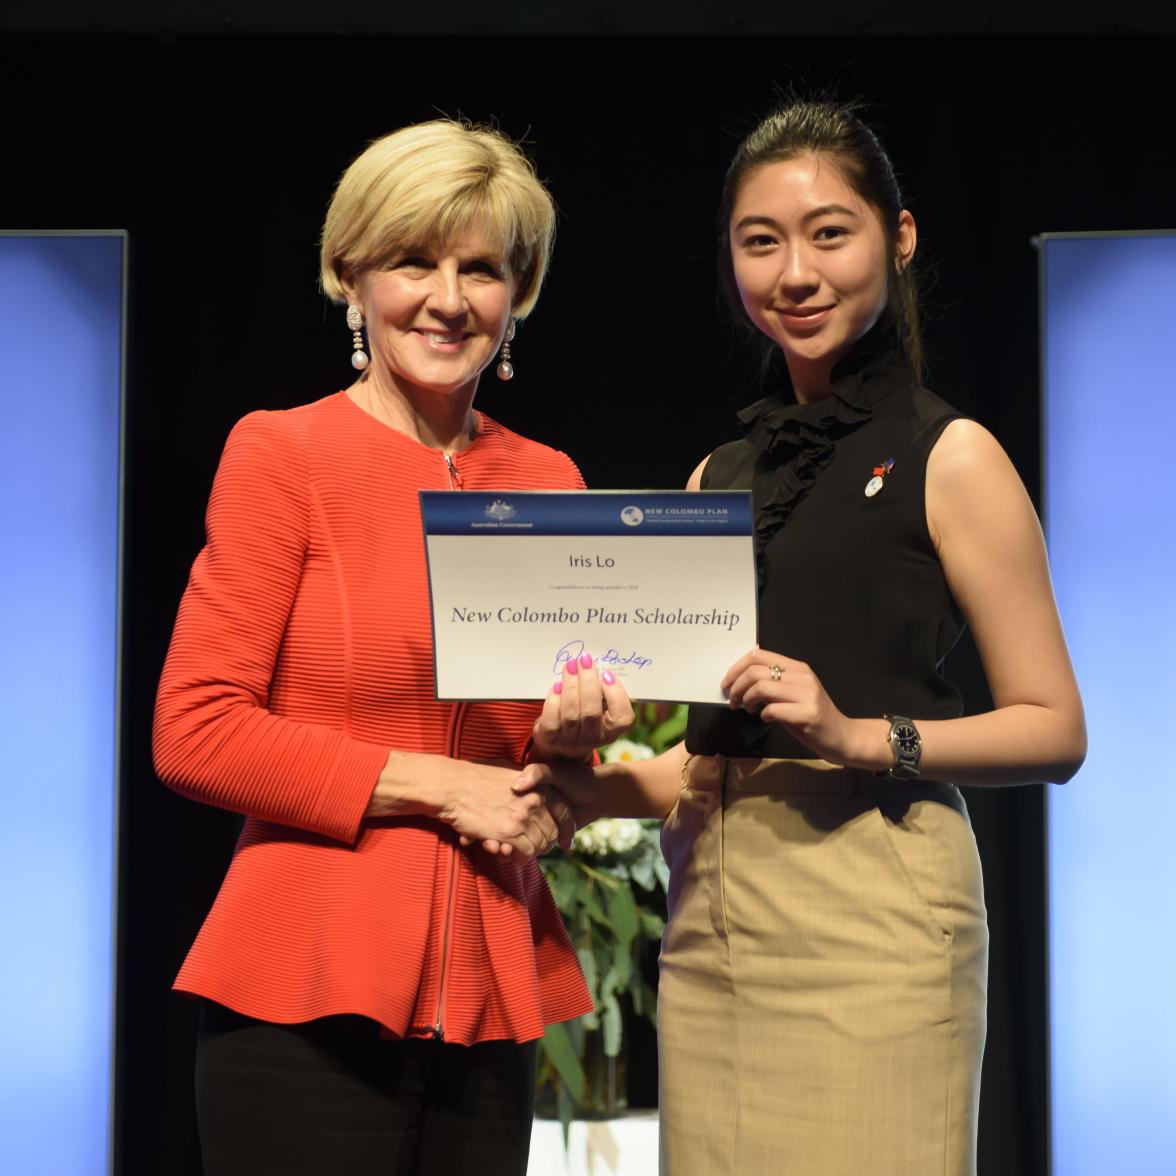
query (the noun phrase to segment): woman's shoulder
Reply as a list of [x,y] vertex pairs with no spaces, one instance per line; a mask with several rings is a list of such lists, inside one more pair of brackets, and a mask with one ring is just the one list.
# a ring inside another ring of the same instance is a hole
[[226,440],[220,463],[221,475],[230,476],[235,472],[252,477],[280,478],[284,482],[305,484],[310,480],[311,454],[328,439],[332,431],[346,433],[348,416],[342,408],[347,399],[345,393],[337,392],[309,403],[283,409],[259,409],[248,412],[234,424]]
[[967,416],[948,400],[913,377],[904,381],[892,392],[873,405],[872,416],[881,421],[897,419],[908,420],[917,426],[933,421],[944,421]]
[[1006,452],[993,434],[976,420],[958,414],[946,422],[931,450],[928,468],[929,476],[938,478],[946,484],[977,484],[999,472],[1013,472],[1012,464]]
[[266,438],[276,440],[297,438],[309,430],[321,428],[332,421],[341,422],[346,418],[340,410],[347,398],[346,393],[339,391],[310,402],[280,409],[254,409],[238,419],[231,431],[230,437]]
[[306,463],[308,448],[321,445],[333,435],[351,441],[357,429],[362,433],[365,422],[360,411],[354,408],[345,392],[338,391],[307,403],[279,409],[256,409],[241,417],[231,429],[225,450],[243,447],[249,451]]
[[917,436],[924,438],[929,458],[932,453],[941,470],[970,474],[990,468],[993,463],[1002,464],[1008,460],[1000,442],[984,425],[938,393],[913,380],[909,387],[904,415],[908,415]]
[[872,418],[862,430],[861,444],[871,445],[883,440],[887,446],[904,450],[907,455],[920,454],[925,462],[932,450],[940,446],[945,434],[953,431],[956,424],[975,424],[966,414],[940,395],[912,379],[893,394],[873,406]]
[[947,399],[920,383],[912,384],[912,401],[918,413],[922,416],[930,418],[940,418],[944,417],[955,419],[967,416]]
[[578,489],[584,487],[584,480],[576,463],[566,452],[517,433],[483,413],[479,412],[479,456],[497,463],[504,463],[521,473],[527,473],[554,489]]
[[729,441],[719,445],[698,464],[688,483],[690,489],[707,489],[750,488],[749,479],[759,449],[751,439],[745,437]]

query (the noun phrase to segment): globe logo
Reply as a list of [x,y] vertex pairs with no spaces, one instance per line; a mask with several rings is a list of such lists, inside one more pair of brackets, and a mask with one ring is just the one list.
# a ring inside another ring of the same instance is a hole
[[635,527],[641,524],[644,518],[644,512],[638,507],[634,505],[630,505],[623,508],[620,516],[623,523],[628,526]]

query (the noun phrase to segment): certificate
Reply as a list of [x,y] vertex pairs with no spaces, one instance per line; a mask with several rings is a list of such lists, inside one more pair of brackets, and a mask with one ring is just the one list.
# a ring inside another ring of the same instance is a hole
[[437,697],[444,700],[543,699],[566,662],[587,650],[601,668],[612,669],[634,699],[722,703],[719,683],[726,669],[756,644],[756,582],[750,492],[421,492],[420,497],[429,573]]

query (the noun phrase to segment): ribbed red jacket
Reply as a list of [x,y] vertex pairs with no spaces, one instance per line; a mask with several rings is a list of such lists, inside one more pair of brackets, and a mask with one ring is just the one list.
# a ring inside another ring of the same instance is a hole
[[[545,1024],[590,1012],[591,1000],[539,865],[460,848],[450,827],[426,817],[365,822],[363,814],[390,749],[519,763],[538,707],[519,703],[455,704],[435,701],[426,568],[417,491],[452,488],[445,456],[380,423],[340,393],[291,411],[253,413],[237,423],[226,445],[208,504],[205,547],[196,559],[180,609],[158,693],[154,730],[154,759],[160,777],[185,796],[246,814],[246,822],[220,892],[177,978],[176,987],[261,1019],[290,1023],[342,1012],[366,1015],[397,1036],[436,1035],[459,1043],[541,1037]],[[453,460],[460,489],[570,489],[584,484],[567,455],[520,437],[482,415],[478,437]]]

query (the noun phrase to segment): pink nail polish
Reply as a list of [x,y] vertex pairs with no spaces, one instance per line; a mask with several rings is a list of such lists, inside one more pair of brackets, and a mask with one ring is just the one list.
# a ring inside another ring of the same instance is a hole
[[575,676],[579,671],[579,662],[574,658],[565,663],[566,672],[570,675]]
[[557,680],[553,685],[552,690],[555,695],[560,695],[562,691],[562,682]]
[[592,667],[593,661],[591,654],[586,651],[580,655],[579,660],[580,667],[584,669],[588,669]]
[[605,669],[601,675],[601,679],[604,684],[610,686],[615,684],[616,680],[615,676],[612,671]]

